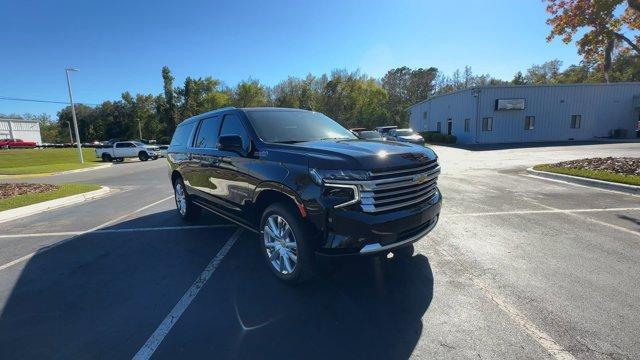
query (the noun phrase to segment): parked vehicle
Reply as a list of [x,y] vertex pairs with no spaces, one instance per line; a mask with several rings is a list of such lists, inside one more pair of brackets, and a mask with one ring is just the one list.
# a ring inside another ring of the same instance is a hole
[[32,141],[25,141],[21,139],[0,139],[0,148],[4,149],[17,148],[33,148],[37,147],[37,143]]
[[158,148],[158,156],[161,157],[166,157],[167,155],[167,151],[169,147],[169,145],[159,145]]
[[359,139],[349,131],[321,113],[295,109],[259,108],[242,109],[226,108],[185,119],[176,129],[167,155],[178,214],[185,220],[194,220],[204,208],[259,234],[262,252],[269,268],[281,280],[293,283],[306,280],[312,275],[316,256],[361,256],[393,253],[399,257],[413,253],[412,244],[435,228],[441,208],[441,197],[436,183],[440,170],[436,155],[431,149],[406,143],[373,141]]
[[424,145],[425,141],[423,137],[411,129],[407,128],[408,129],[391,129],[387,136],[387,140],[402,142],[406,142],[420,145]]
[[363,129],[364,130],[356,131],[352,131],[358,138],[368,140],[384,140],[382,136],[379,132],[376,131]]
[[117,161],[122,162],[126,158],[132,158],[137,157],[142,161],[146,161],[150,159],[155,160],[158,158],[158,147],[146,145],[136,141],[119,141],[121,142],[116,142],[110,147],[95,148],[96,157],[100,158],[105,162]]
[[395,129],[398,127],[396,126],[379,126],[381,127],[376,127],[375,130],[379,132],[383,138],[384,139],[386,140],[386,136],[387,136],[390,130]]

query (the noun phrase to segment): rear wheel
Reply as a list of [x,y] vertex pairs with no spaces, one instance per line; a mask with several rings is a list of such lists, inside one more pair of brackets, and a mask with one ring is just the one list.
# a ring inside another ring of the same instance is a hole
[[147,161],[149,159],[149,155],[147,153],[142,151],[142,152],[139,153],[139,159],[142,161]]
[[201,208],[193,203],[190,198],[186,190],[183,180],[179,178],[174,182],[174,196],[177,209],[180,216],[183,220],[188,221],[192,221],[198,218],[201,212]]
[[267,264],[274,275],[284,282],[292,284],[304,282],[312,277],[313,271],[313,262],[310,235],[298,213],[284,204],[277,203],[268,207],[262,215],[261,224],[262,235],[261,248]]
[[102,155],[102,161],[105,162],[111,162],[112,160],[112,158],[110,154],[104,153]]

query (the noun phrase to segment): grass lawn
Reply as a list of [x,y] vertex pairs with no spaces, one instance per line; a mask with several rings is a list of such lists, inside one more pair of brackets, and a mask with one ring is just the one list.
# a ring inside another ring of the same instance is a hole
[[80,164],[76,148],[66,148],[62,149],[18,149],[0,150],[0,175],[11,175],[34,174],[57,172],[72,170],[90,167],[98,165],[100,160],[95,158],[95,154],[94,149],[83,149],[85,164]]
[[587,178],[631,185],[640,186],[640,176],[632,175],[620,174],[608,171],[600,170],[580,169],[557,167],[547,164],[535,165],[533,170],[544,171]]
[[0,199],[0,211],[8,210],[41,202],[55,199],[100,189],[100,185],[90,184],[62,184],[56,190],[39,193],[33,193],[16,196],[4,199]]

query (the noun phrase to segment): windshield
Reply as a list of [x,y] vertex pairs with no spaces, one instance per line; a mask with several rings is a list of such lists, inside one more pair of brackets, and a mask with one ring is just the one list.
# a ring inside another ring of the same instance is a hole
[[266,142],[281,143],[291,143],[318,140],[341,139],[357,139],[356,136],[333,120],[326,116],[320,113],[308,111],[284,111],[262,110],[246,111],[246,113],[259,138]]
[[401,136],[409,136],[414,134],[414,131],[412,130],[397,130],[396,133],[396,135]]
[[382,138],[380,134],[376,131],[361,131],[360,133],[359,131],[359,136],[364,139],[380,139]]

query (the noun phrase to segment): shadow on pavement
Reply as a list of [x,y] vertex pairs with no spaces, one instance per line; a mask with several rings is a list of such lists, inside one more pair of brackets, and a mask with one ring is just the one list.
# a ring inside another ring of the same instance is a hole
[[405,359],[410,357],[423,332],[422,319],[432,300],[434,279],[428,259],[420,254],[404,260],[391,261],[384,259],[362,258],[344,263],[331,273],[324,272],[310,283],[294,287],[283,284],[270,273],[261,255],[254,235],[249,235],[236,244],[223,263],[212,284],[208,284],[155,354],[157,358],[197,358],[212,356],[217,358],[248,359],[294,358],[315,359]]
[[[28,261],[0,271],[0,359],[58,358],[63,359],[90,358],[131,358],[220,249],[235,229],[230,227],[222,229],[194,229],[180,230],[106,233],[94,232],[70,239],[61,244],[39,252]],[[174,209],[139,217],[104,229],[104,230],[159,226],[183,226]],[[198,224],[229,224],[224,220],[206,216]]]
[[[300,358],[311,359],[362,358],[404,359],[410,357],[423,331],[422,319],[433,298],[433,276],[428,259],[421,255],[401,260],[366,258],[342,263],[334,272],[324,273],[306,285],[295,287],[284,285],[270,273],[259,250],[255,235],[246,230],[155,352],[154,358]],[[180,230],[88,233],[37,254],[27,262],[0,272],[0,359],[29,358],[132,358],[214,257],[236,229],[232,227],[221,229],[204,228]],[[184,225],[175,214],[175,209],[139,217],[106,229],[121,229]],[[219,218],[206,215],[195,225],[229,224]]]
[[636,225],[640,226],[640,219],[638,218],[633,217],[625,215],[617,215],[618,218],[629,221],[635,224]]

